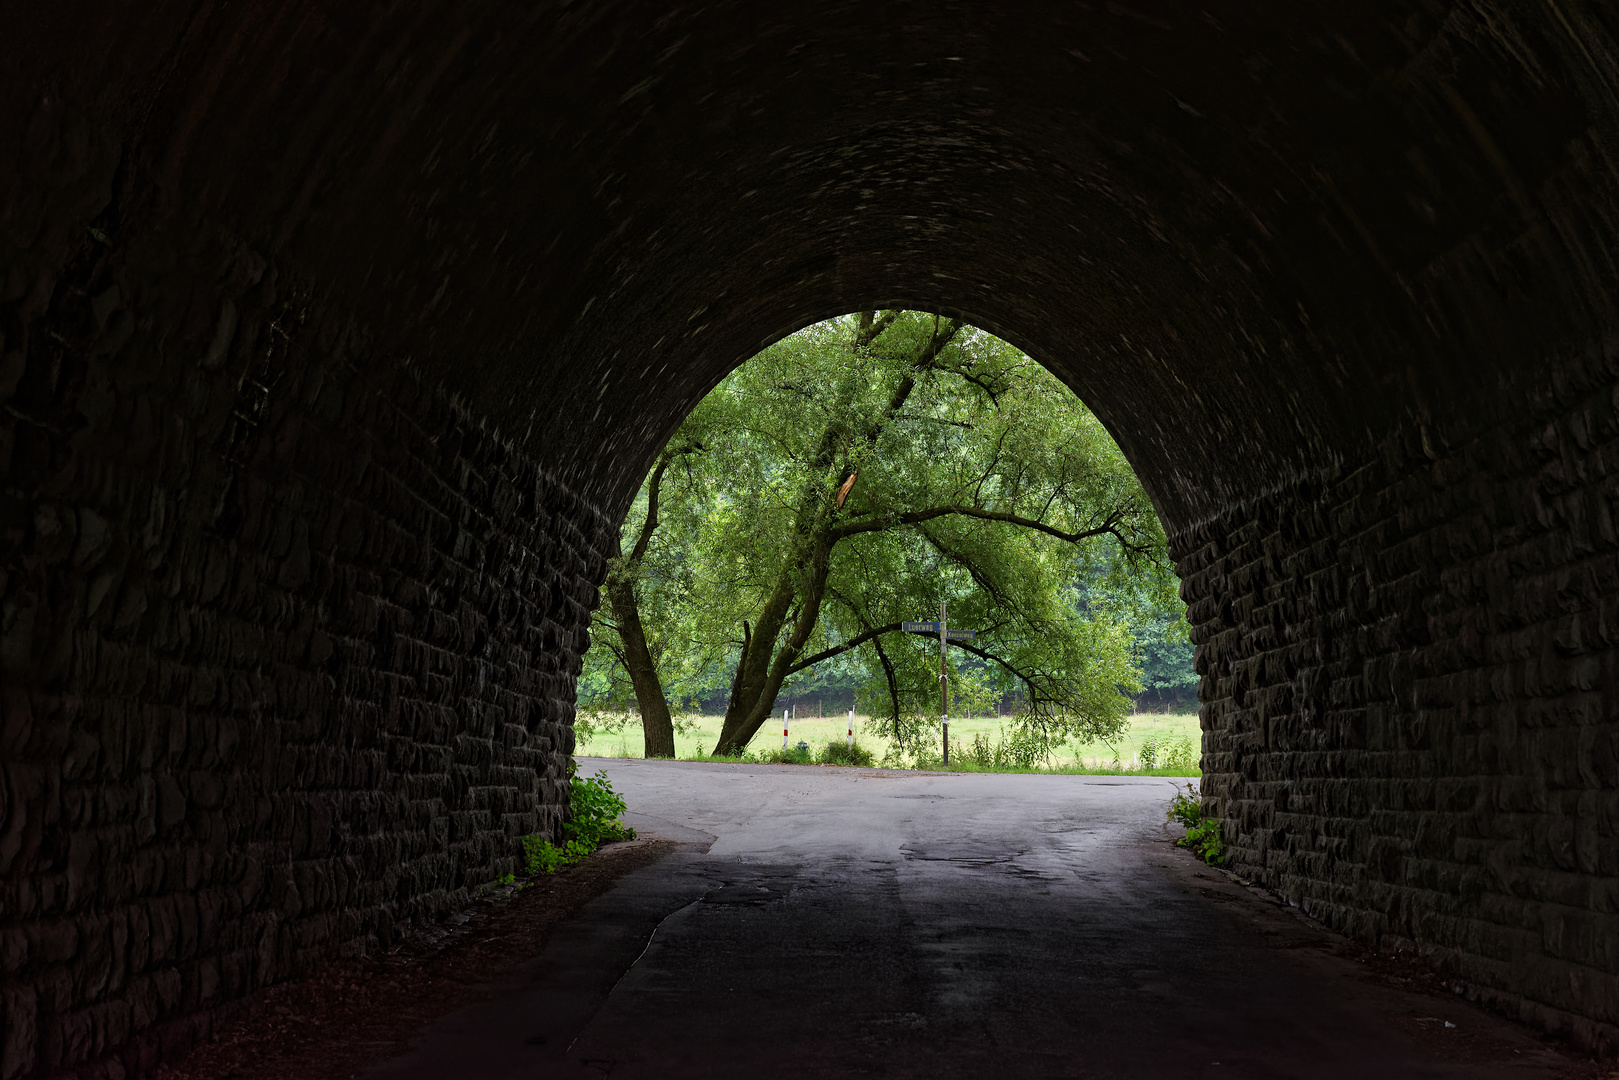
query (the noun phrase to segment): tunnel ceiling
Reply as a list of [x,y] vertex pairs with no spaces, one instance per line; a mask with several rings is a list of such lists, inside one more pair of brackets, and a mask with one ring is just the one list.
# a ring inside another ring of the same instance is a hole
[[[0,119],[30,191],[53,169],[85,176],[84,213],[132,244],[131,260],[163,261],[161,236],[208,223],[238,236],[272,265],[277,298],[356,315],[369,330],[368,364],[410,363],[458,392],[586,494],[620,508],[682,414],[728,370],[770,341],[818,318],[873,305],[905,305],[963,315],[1043,359],[1104,417],[1176,528],[1253,493],[1352,459],[1394,430],[1424,428],[1433,440],[1464,436],[1468,416],[1506,407],[1524,370],[1599,337],[1613,319],[1611,139],[1614,13],[1579,3],[1027,3],[706,4],[450,2],[142,3],[12,5],[0,18],[6,92],[35,109]],[[0,301],[34,303],[57,263],[22,204],[5,227],[16,271]]]

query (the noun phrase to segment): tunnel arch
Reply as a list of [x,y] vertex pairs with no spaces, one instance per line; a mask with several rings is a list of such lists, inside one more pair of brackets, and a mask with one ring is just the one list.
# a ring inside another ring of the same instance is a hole
[[6,1079],[184,1044],[233,998],[447,910],[508,863],[513,833],[556,824],[583,625],[603,569],[604,536],[677,416],[762,343],[838,310],[907,305],[958,313],[1049,363],[1104,420],[1149,486],[1172,539],[1199,640],[1207,778],[1243,870],[1347,933],[1415,948],[1479,993],[1593,1044],[1613,1042],[1618,967],[1607,951],[1616,771],[1610,450],[1614,432],[1616,27],[1590,0],[1229,4],[1213,14],[1178,3],[765,5],[335,3],[74,2],[0,13],[0,402],[5,488],[3,929],[27,948],[5,967]]

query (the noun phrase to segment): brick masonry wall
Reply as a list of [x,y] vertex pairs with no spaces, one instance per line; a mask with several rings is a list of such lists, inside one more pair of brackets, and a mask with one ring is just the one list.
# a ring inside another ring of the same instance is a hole
[[521,835],[556,833],[564,806],[575,682],[608,534],[600,517],[412,374],[401,359],[370,356],[361,330],[287,285],[248,247],[208,227],[119,241],[114,207],[91,234],[72,237],[67,267],[51,287],[0,303],[0,597],[0,1077],[137,1074],[204,1035],[223,1005],[329,957],[387,945],[408,925],[438,918],[515,864]]
[[1205,790],[1225,822],[1233,870],[1252,877],[1339,931],[1385,947],[1414,949],[1471,993],[1590,1046],[1619,1050],[1619,530],[1619,357],[1612,347],[1537,373],[1517,418],[1470,436],[1421,428],[1386,444],[1380,460],[1278,493],[1174,538],[1202,676]]

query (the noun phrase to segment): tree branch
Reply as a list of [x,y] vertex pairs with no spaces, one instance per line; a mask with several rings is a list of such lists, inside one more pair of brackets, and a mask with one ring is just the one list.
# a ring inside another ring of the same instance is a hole
[[968,422],[914,414],[900,413],[895,415],[895,419],[931,423],[962,428],[968,430],[975,430],[974,425]]
[[896,675],[892,664],[882,647],[880,639],[873,639],[874,646],[884,671],[890,695],[896,742],[901,742],[900,735],[900,716],[899,693]]
[[651,538],[659,524],[658,511],[662,481],[668,468],[676,457],[696,453],[704,449],[700,443],[691,443],[677,449],[666,448],[660,456],[654,469],[648,480],[648,501],[647,514],[633,549],[627,562],[630,567],[639,567],[646,553]]
[[1067,532],[1040,521],[1018,515],[964,506],[948,506],[904,513],[889,518],[847,523],[832,530],[831,538],[834,543],[849,536],[882,530],[896,525],[915,524],[951,515],[1010,524],[1044,533],[1070,543],[1105,534],[1113,535],[1127,551],[1145,551],[1138,545],[1133,544],[1116,528],[1116,517],[1111,515],[1101,526]]
[[949,641],[948,643],[980,658],[997,664],[1024,683],[1028,690],[1031,704],[1037,699],[1036,676],[1026,673],[1009,662],[985,650],[961,641]]
[[871,628],[840,645],[828,649],[800,661],[789,669],[788,674],[795,674],[799,671],[851,650],[882,634],[900,631],[901,623],[892,623],[881,627]]
[[897,318],[899,311],[891,310],[879,317],[874,311],[860,312],[857,317],[857,325],[854,345],[857,349],[869,347]]

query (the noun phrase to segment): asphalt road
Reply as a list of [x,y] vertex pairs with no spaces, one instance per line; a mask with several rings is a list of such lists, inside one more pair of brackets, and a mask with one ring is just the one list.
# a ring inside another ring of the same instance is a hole
[[680,841],[674,855],[628,876],[557,929],[545,950],[485,1002],[452,1014],[421,1034],[412,1052],[364,1074],[374,1080],[565,1077],[902,1077],[1541,1078],[1572,1075],[1570,1062],[1519,1028],[1450,996],[1415,992],[1371,978],[1338,938],[1174,849],[1163,818],[1173,782],[1147,778],[893,773],[867,770],[582,759],[585,774],[605,767],[641,832]]

